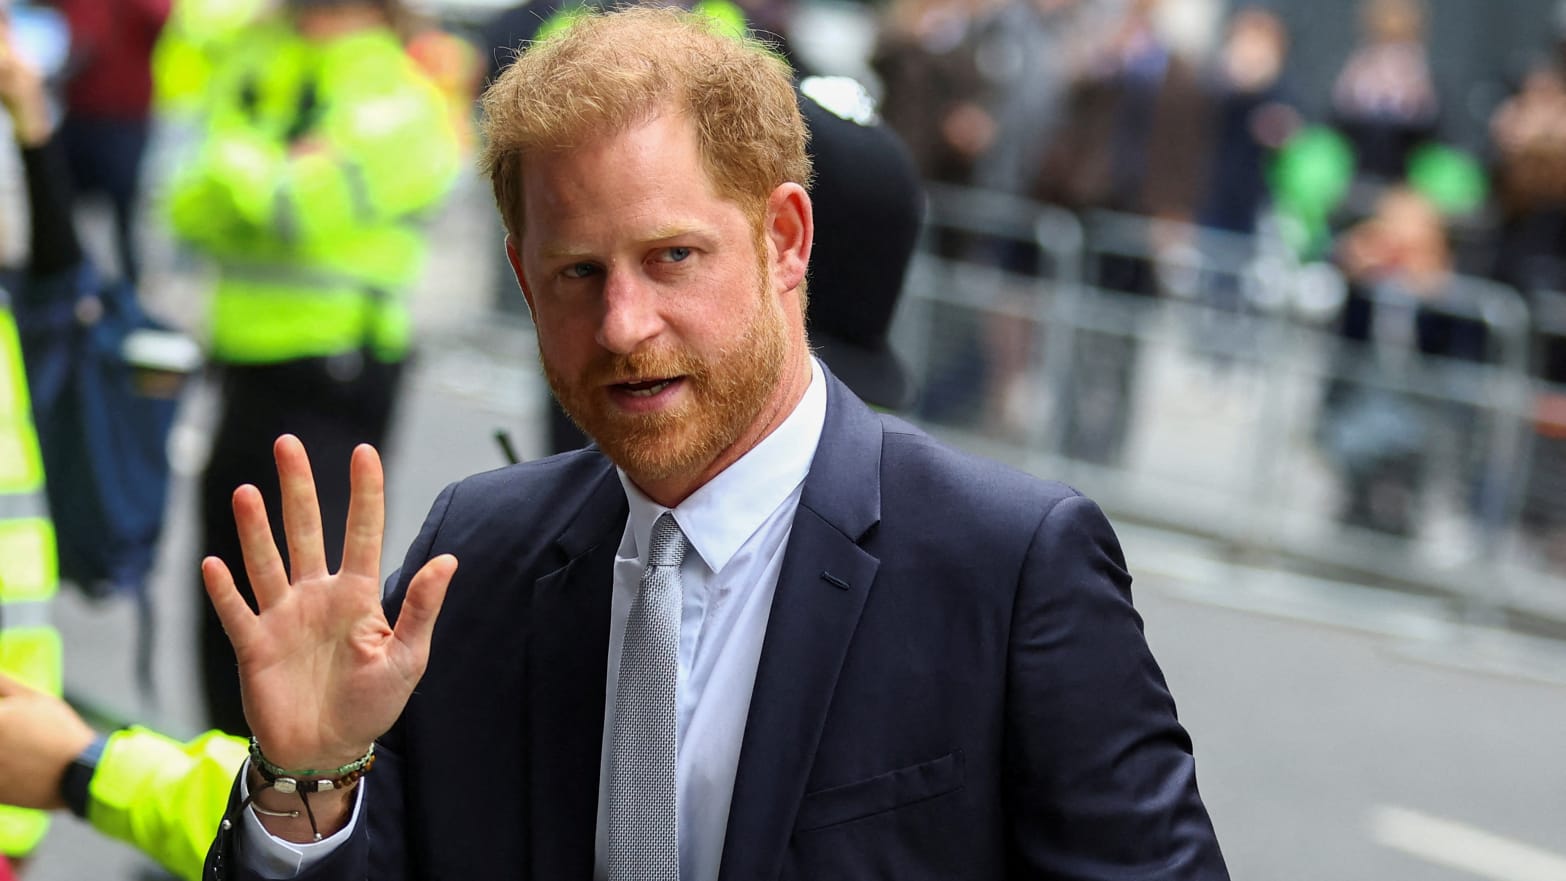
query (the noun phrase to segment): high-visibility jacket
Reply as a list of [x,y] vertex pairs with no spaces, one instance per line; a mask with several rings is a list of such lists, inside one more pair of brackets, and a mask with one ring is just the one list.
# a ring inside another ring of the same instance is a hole
[[155,47],[152,59],[155,105],[162,116],[178,116],[196,111],[209,84],[214,68],[227,51],[229,44],[259,18],[268,5],[268,0],[175,0],[166,24]]
[[87,820],[100,832],[132,845],[184,880],[200,881],[203,862],[223,816],[236,775],[247,757],[247,741],[212,730],[185,744],[148,729],[134,727],[110,735],[88,788]]
[[[58,588],[58,566],[55,538],[45,499],[43,466],[34,425],[17,327],[4,293],[0,291],[0,670],[36,689],[59,695],[62,685],[62,643],[49,611]],[[45,813],[0,806],[0,853],[23,856],[34,848],[48,829]]]
[[450,189],[460,164],[458,147],[439,92],[417,69],[390,28],[368,28],[327,41],[307,41],[283,21],[273,21],[249,31],[215,72],[204,110],[204,132],[198,152],[171,184],[169,202],[174,231],[215,259],[220,273],[210,312],[210,354],[221,363],[262,364],[366,350],[391,362],[406,354],[410,333],[406,295],[422,264],[426,237],[418,222]]
[[[748,34],[749,26],[743,11],[739,6],[729,0],[696,0],[690,7],[692,12],[705,16],[717,24],[720,31],[738,37]],[[543,40],[566,28],[586,12],[587,0],[583,2],[565,5],[543,21],[534,36],[534,40]]]

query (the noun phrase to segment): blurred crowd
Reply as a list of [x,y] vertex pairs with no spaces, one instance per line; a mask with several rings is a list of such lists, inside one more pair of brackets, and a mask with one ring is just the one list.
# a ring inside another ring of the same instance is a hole
[[[895,0],[886,8],[871,63],[884,89],[883,113],[909,144],[926,180],[1010,194],[1067,209],[1082,219],[1089,238],[1087,276],[1099,289],[1145,297],[1180,293],[1242,322],[1244,291],[1220,274],[1191,278],[1169,270],[1216,230],[1248,260],[1271,241],[1282,245],[1293,261],[1333,266],[1343,289],[1323,319],[1345,342],[1324,395],[1315,439],[1343,482],[1340,516],[1346,524],[1410,536],[1441,433],[1457,433],[1458,460],[1473,459],[1476,409],[1433,400],[1454,392],[1435,375],[1449,360],[1526,369],[1546,383],[1566,384],[1566,327],[1559,322],[1559,291],[1566,289],[1566,87],[1566,42],[1542,21],[1531,64],[1490,118],[1483,149],[1464,149],[1452,121],[1466,113],[1465,96],[1443,94],[1428,44],[1433,14],[1421,0],[1362,0],[1356,40],[1324,95],[1302,94],[1291,60],[1291,30],[1276,10],[1241,3],[1228,11],[1210,52],[1192,52],[1169,23],[1200,5],[1174,0]],[[1114,465],[1123,458],[1139,354],[1133,318],[1120,331],[1088,337],[1087,353],[1074,354],[1064,449],[1070,457]],[[1491,518],[1520,494],[1524,519],[1560,554],[1561,515],[1540,488],[1562,469],[1559,389],[1539,394],[1531,440],[1533,480],[1519,492],[1468,474],[1473,514]],[[1520,295],[1532,325],[1513,335],[1492,325],[1494,292],[1470,282],[1475,278],[1502,282]],[[1153,222],[1129,225],[1134,241],[1091,257],[1100,220],[1119,214]],[[965,408],[939,394],[925,399],[926,416],[972,421],[997,408],[978,401]],[[1015,332],[992,329],[975,346],[992,364],[1017,362]],[[974,255],[941,241],[947,257]],[[1004,396],[1005,380],[990,376],[986,384]],[[1007,269],[1030,269],[991,251]],[[1411,382],[1421,394],[1388,390]]]

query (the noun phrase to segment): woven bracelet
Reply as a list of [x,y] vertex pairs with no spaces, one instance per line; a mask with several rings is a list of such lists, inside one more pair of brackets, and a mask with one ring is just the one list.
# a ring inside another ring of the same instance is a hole
[[261,751],[257,740],[253,736],[250,741],[249,752],[253,765],[265,782],[246,798],[240,809],[249,807],[267,816],[297,818],[298,811],[282,812],[263,809],[254,803],[258,794],[269,787],[282,794],[297,794],[300,798],[315,841],[322,839],[308,799],[309,794],[350,788],[372,769],[375,761],[373,741],[365,755],[354,761],[334,769],[311,769],[293,770],[285,769],[268,760]]

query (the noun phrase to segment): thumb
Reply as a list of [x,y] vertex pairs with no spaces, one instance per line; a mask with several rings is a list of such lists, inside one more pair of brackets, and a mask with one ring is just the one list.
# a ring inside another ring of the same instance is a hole
[[443,554],[426,562],[412,580],[406,593],[394,632],[396,640],[402,646],[409,669],[422,675],[433,633],[433,629],[449,585],[457,568],[457,559],[449,554]]

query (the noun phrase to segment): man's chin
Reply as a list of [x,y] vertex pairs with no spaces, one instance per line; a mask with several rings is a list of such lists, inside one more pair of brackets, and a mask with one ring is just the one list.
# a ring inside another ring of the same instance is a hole
[[632,481],[640,486],[697,478],[706,465],[710,463],[711,457],[694,456],[683,450],[677,455],[660,455],[662,451],[649,449],[645,447],[632,447],[618,450],[603,448],[607,457],[630,477]]
[[658,420],[658,424],[616,424],[595,426],[587,431],[610,460],[637,481],[663,481],[699,471],[711,458],[702,447],[687,420]]

